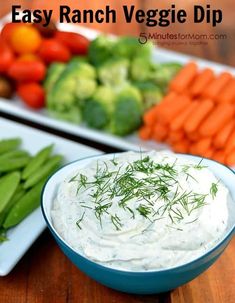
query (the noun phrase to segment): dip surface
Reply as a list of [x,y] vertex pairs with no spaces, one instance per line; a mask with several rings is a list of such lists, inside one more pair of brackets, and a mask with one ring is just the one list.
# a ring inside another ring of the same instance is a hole
[[72,172],[59,186],[51,212],[54,227],[66,242],[76,251],[82,255],[96,262],[112,268],[134,271],[143,271],[174,267],[188,262],[200,256],[216,244],[223,236],[227,229],[229,218],[229,206],[233,203],[228,190],[201,161],[193,162],[171,153],[150,151],[146,153],[138,153],[130,152],[118,154],[112,158],[103,157],[92,161],[86,166]]

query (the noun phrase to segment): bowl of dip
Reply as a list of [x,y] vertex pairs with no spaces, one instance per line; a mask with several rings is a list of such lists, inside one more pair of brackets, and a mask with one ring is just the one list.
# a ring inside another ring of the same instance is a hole
[[43,215],[52,234],[65,255],[82,271],[95,280],[111,288],[125,292],[139,294],[148,294],[159,293],[171,290],[195,278],[213,264],[222,253],[234,235],[235,227],[235,174],[231,169],[214,161],[194,156],[177,154],[166,152],[148,151],[150,152],[128,152],[91,157],[78,160],[59,169],[47,182],[42,193],[41,204]]

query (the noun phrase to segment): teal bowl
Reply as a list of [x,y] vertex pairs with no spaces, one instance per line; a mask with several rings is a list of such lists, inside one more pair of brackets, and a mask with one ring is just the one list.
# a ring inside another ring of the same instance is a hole
[[[235,233],[235,220],[230,220],[230,225],[225,235],[214,247],[198,258],[188,263],[173,268],[136,272],[113,269],[99,264],[81,255],[68,245],[58,233],[53,226],[50,212],[58,187],[62,180],[73,171],[87,164],[92,160],[102,157],[112,158],[113,154],[97,156],[78,160],[63,167],[56,172],[47,182],[43,190],[41,198],[41,204],[42,212],[48,227],[62,251],[79,269],[98,282],[108,287],[124,292],[136,294],[154,294],[169,291],[178,287],[192,280],[210,267],[219,257],[223,252]],[[211,160],[204,159],[203,164],[207,165],[222,182],[229,188],[233,201],[235,201],[235,176],[234,172],[226,166]],[[199,157],[187,155],[178,155],[181,157],[198,161]],[[232,212],[235,213],[235,202]]]

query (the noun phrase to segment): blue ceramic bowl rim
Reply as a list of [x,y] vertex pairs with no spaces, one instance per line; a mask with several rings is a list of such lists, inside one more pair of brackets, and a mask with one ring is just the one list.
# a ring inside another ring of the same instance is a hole
[[[176,266],[164,269],[159,269],[142,271],[138,271],[122,270],[106,266],[96,262],[84,256],[75,250],[61,237],[52,224],[48,219],[44,207],[44,203],[43,198],[45,190],[49,181],[53,178],[55,174],[62,170],[64,168],[72,164],[88,159],[104,157],[106,156],[120,154],[124,152],[119,152],[117,153],[111,153],[99,154],[91,156],[84,157],[66,164],[61,167],[50,176],[45,183],[41,193],[41,197],[40,201],[42,213],[47,225],[47,226],[55,238],[59,239],[66,247],[81,258],[85,260],[90,263],[95,264],[96,266],[109,271],[112,272],[122,273],[134,275],[143,275],[150,274],[148,275],[159,273],[167,273],[167,272],[183,270],[192,265],[207,257],[219,248],[235,231],[235,221],[232,226],[218,243],[205,253],[199,257],[181,265]],[[230,171],[235,176],[235,171],[229,167],[217,161],[206,158],[203,158],[199,156],[181,153],[175,154],[177,155],[184,156],[182,155],[188,156],[202,160],[204,159],[210,162],[214,162],[224,167]],[[134,151],[137,152],[143,153],[147,151]]]

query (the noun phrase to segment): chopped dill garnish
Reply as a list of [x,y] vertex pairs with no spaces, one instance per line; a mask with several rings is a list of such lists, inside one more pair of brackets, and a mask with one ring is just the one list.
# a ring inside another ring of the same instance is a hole
[[207,168],[207,166],[201,165],[201,164],[204,159],[203,157],[199,162],[199,163],[193,166],[193,168],[200,170],[206,168]]
[[216,197],[218,190],[218,186],[219,180],[217,183],[213,183],[211,184],[210,193],[213,199]]
[[81,217],[81,218],[76,221],[76,224],[80,230],[82,229],[80,225],[80,224],[83,220],[85,213],[85,211],[84,211]]
[[[202,165],[203,158],[197,165],[192,164],[182,165],[182,170],[177,169],[176,162],[170,163],[158,162],[141,152],[139,159],[129,163],[125,166],[122,164],[118,165],[118,162],[115,157],[107,162],[101,162],[97,161],[95,174],[90,181],[85,174],[78,174],[72,178],[69,182],[78,182],[77,193],[82,188],[89,191],[89,195],[91,199],[89,206],[83,204],[82,207],[90,209],[94,211],[95,216],[99,221],[102,228],[102,216],[108,215],[114,227],[118,230],[122,229],[123,224],[122,220],[116,214],[112,214],[113,206],[117,206],[130,213],[132,219],[135,219],[137,213],[152,222],[164,218],[168,218],[171,224],[177,224],[191,215],[196,210],[206,205],[206,199],[209,194],[214,198],[218,190],[217,184],[213,183],[208,194],[203,194],[189,190],[183,190],[179,178],[179,173],[184,173],[186,177],[186,181],[190,178],[198,182],[190,172],[191,168],[200,170],[206,167]],[[84,212],[82,216],[76,223],[81,230],[80,224],[84,216]],[[132,205],[133,200],[138,203],[138,207]],[[113,165],[110,167],[110,161]],[[192,221],[186,224],[194,222]]]

